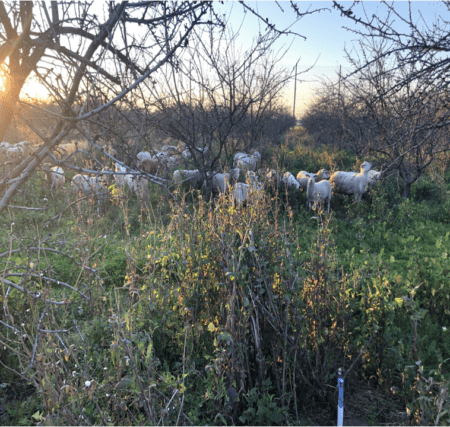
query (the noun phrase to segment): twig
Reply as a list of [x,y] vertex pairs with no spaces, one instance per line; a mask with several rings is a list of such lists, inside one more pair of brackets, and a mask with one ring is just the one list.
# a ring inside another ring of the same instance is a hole
[[9,328],[13,330],[14,332],[19,333],[20,331],[4,322],[0,320],[0,323]]
[[[48,332],[55,332],[60,342],[63,346],[66,351],[67,353],[68,351],[68,350],[63,341],[59,335],[57,331],[45,331]],[[42,329],[41,332],[44,332]]]
[[48,210],[49,208],[50,207],[41,208],[37,208],[25,207],[21,206],[7,205],[8,208],[18,209],[33,210]]
[[30,368],[34,365],[34,361],[37,345],[40,328],[43,318],[46,313],[46,308],[44,308],[43,312],[39,320],[38,326],[35,339],[35,344],[34,342],[32,356],[29,366]]
[[[175,390],[171,398],[166,406],[165,411],[168,412],[170,404],[175,396],[179,391],[180,390],[176,389]],[[161,417],[157,425],[158,427],[161,422],[163,418],[164,417]]]
[[184,403],[185,391],[185,372],[186,354],[186,350],[187,332],[189,327],[186,323],[185,328],[185,337],[184,341],[183,358],[183,376],[182,380],[183,394],[179,412],[177,419],[176,425],[178,426],[179,421],[182,411]]
[[73,319],[73,322],[76,329],[78,333],[79,334],[82,341],[85,342],[85,341],[78,327],[75,319]]
[[66,283],[55,279],[49,278],[49,277],[38,274],[16,273],[10,273],[5,276],[7,277],[12,277],[10,276],[19,277],[25,277],[29,276],[32,277],[39,278],[59,284],[60,284],[67,287],[72,290],[78,293],[86,299],[89,300],[91,299],[77,289]]
[[25,294],[29,295],[33,298],[50,303],[58,305],[65,305],[67,302],[44,299],[41,298],[41,293],[39,292],[36,293],[30,292],[26,290],[22,287],[6,279],[0,278],[1,282],[10,286],[16,289]]
[[361,357],[364,352],[371,343],[373,339],[374,335],[372,335],[372,336],[368,342],[363,349],[362,349],[357,357],[350,367],[350,368],[346,370],[344,377],[343,375],[343,379],[344,381],[347,375],[353,368],[356,363]]

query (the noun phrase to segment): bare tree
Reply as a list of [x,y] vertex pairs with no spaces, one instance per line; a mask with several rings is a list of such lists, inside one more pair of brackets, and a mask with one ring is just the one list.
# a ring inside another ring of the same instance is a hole
[[[53,150],[72,129],[78,128],[92,144],[94,137],[87,134],[85,123],[112,105],[126,100],[135,88],[154,73],[184,46],[196,26],[222,24],[209,3],[173,2],[151,2],[131,3],[123,2],[108,9],[104,22],[99,21],[98,11],[92,9],[92,4],[66,3],[52,3],[52,19],[43,2],[38,12],[34,13],[32,2],[12,3],[8,9],[2,1],[0,5],[0,21],[5,31],[2,35],[1,62],[6,69],[4,73],[5,89],[0,99],[0,111],[4,119],[0,125],[0,134],[2,138],[12,117],[13,110],[25,82],[33,72],[60,106],[59,119],[53,129],[45,134],[33,129],[44,142],[33,154],[25,159],[0,181],[0,191],[9,186],[0,203],[0,213],[4,210],[14,195],[44,158]],[[145,25],[142,31],[130,28]],[[156,177],[148,177],[153,181],[162,184]],[[17,33],[22,27],[22,34]],[[92,98],[98,103],[91,103]]]
[[[395,5],[383,2],[387,12],[385,19],[374,15],[370,18],[356,16],[353,6],[348,9],[334,1],[334,6],[346,17],[361,25],[365,30],[352,30],[361,37],[359,54],[354,51],[347,54],[355,69],[346,78],[347,89],[351,92],[353,100],[368,112],[370,116],[367,132],[372,131],[371,140],[367,142],[366,150],[378,154],[384,158],[386,169],[397,171],[404,183],[402,193],[405,198],[409,196],[411,186],[423,173],[440,152],[444,152],[450,149],[445,133],[450,124],[449,89],[448,69],[450,65],[450,58],[446,54],[450,49],[448,23],[440,16],[432,25],[424,21],[420,23],[414,21],[410,3],[408,16],[402,16],[395,9]],[[407,33],[397,27],[399,22],[408,27]],[[442,6],[449,10],[450,3],[443,1]]]
[[283,55],[275,55],[270,49],[279,36],[271,30],[257,38],[251,47],[244,52],[238,51],[235,43],[238,34],[210,28],[196,31],[189,47],[174,67],[168,68],[159,84],[148,88],[154,99],[154,107],[158,116],[157,127],[171,137],[182,142],[189,152],[195,167],[201,172],[207,184],[207,198],[209,197],[212,174],[225,165],[237,150],[248,151],[255,147],[275,138],[277,132],[281,132],[294,123],[294,119],[285,121],[283,128],[272,129],[274,124],[279,118],[282,108],[282,91],[292,76],[293,71],[279,65]]

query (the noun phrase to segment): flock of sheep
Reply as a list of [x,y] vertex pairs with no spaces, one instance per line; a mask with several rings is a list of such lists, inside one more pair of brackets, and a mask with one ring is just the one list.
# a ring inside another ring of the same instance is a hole
[[[338,171],[330,175],[326,169],[322,169],[315,173],[300,171],[296,177],[289,172],[285,172],[280,179],[276,170],[256,169],[262,157],[257,151],[251,155],[244,153],[237,153],[234,158],[233,167],[229,173],[214,173],[212,178],[213,192],[218,193],[226,193],[230,191],[234,205],[241,206],[246,202],[254,202],[256,198],[260,198],[263,187],[263,182],[275,184],[280,183],[290,188],[306,190],[307,205],[310,210],[315,205],[324,205],[327,201],[327,210],[329,213],[332,194],[332,190],[342,194],[354,195],[356,201],[360,202],[362,195],[366,192],[368,185],[372,185],[379,181],[382,173],[372,170],[369,162],[363,162],[359,173]],[[198,188],[202,181],[202,176],[198,170],[176,170],[173,175],[173,181],[177,184],[187,181],[194,187]],[[242,170],[246,176],[246,183],[237,182]]]
[[[307,205],[309,209],[315,205],[327,205],[327,211],[330,212],[330,204],[333,190],[341,194],[354,195],[356,201],[360,201],[362,194],[367,191],[368,185],[377,183],[382,174],[371,169],[371,164],[366,161],[362,163],[359,173],[337,171],[331,175],[325,168],[315,173],[300,171],[296,177],[287,171],[280,178],[276,170],[257,169],[261,162],[261,155],[256,151],[252,154],[238,153],[234,156],[233,167],[229,173],[208,172],[212,185],[213,194],[224,194],[231,193],[231,199],[236,206],[240,207],[245,203],[251,203],[261,198],[264,184],[281,184],[289,188],[301,189],[306,192]],[[71,179],[71,192],[98,199],[103,195],[107,195],[113,178],[117,188],[128,187],[143,203],[149,200],[149,180],[141,173],[142,171],[154,176],[161,175],[193,158],[191,152],[184,146],[180,148],[166,145],[154,155],[144,151],[137,154],[135,162],[137,171],[116,161],[114,171],[106,167],[94,176],[78,174]],[[205,185],[204,178],[199,170],[174,170],[173,181],[177,186],[185,182],[199,190]],[[45,163],[44,168],[52,195],[64,187],[66,180],[63,168]],[[17,151],[21,156],[29,144],[25,142],[13,145],[3,142],[0,146],[0,153],[6,153],[7,158],[13,158]],[[242,172],[245,176],[246,182],[238,182]]]
[[7,142],[0,142],[0,158],[5,158],[5,163],[8,162],[16,164],[22,159],[27,156],[33,151],[33,144],[27,141],[23,141],[15,144],[10,144]]

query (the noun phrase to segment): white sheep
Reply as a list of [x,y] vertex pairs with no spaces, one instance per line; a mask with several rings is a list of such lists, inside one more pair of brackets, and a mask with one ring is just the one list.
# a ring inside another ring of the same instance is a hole
[[250,155],[242,153],[237,153],[234,157],[233,166],[236,167],[249,171],[256,171],[257,167],[261,160],[261,156],[256,150],[253,155]]
[[159,151],[161,152],[156,153],[154,157],[154,159],[156,159],[160,161],[165,161],[166,158],[170,156],[165,152],[163,151]]
[[213,175],[212,180],[212,188],[213,192],[217,194],[219,193],[223,194],[228,192],[231,186],[238,182],[239,177],[240,173],[240,168],[233,168],[230,172],[224,173],[215,173],[209,172],[208,175],[209,176]]
[[296,178],[302,189],[306,191],[307,187],[309,177],[314,176],[315,178],[315,182],[317,183],[323,180],[330,180],[330,175],[327,169],[320,169],[316,174],[307,172],[305,171],[301,171],[298,173]]
[[7,142],[1,142],[0,145],[0,156],[3,155],[5,155],[10,146],[11,145]]
[[349,195],[353,194],[355,196],[355,200],[359,202],[363,193],[366,192],[369,178],[369,172],[372,166],[369,162],[366,161],[362,163],[360,169],[360,173],[339,171],[334,173],[331,177],[330,182],[334,190],[340,193]]
[[212,189],[215,194],[219,193],[223,194],[228,192],[230,187],[229,183],[230,179],[230,173],[224,173],[226,174],[219,173],[215,173],[212,178]]
[[245,202],[250,203],[254,203],[262,199],[263,187],[261,183],[257,182],[253,182],[248,184],[240,183],[235,184],[232,190],[232,199],[235,206],[241,207]]
[[187,149],[186,149],[182,151],[182,158],[186,160],[188,160],[192,159],[192,155],[190,151]]
[[13,146],[10,146],[6,151],[6,155],[8,159],[14,163],[18,163],[24,156],[24,150],[21,145],[17,145]]
[[17,142],[16,147],[19,146],[22,148],[23,152],[23,156],[26,157],[30,155],[33,150],[33,146],[31,142],[27,141],[22,141],[18,143]]
[[181,163],[182,159],[180,156],[176,155],[173,156],[167,157],[166,158],[166,166],[169,170],[179,166]]
[[281,177],[281,182],[285,184],[288,188],[294,188],[298,190],[300,187],[300,185],[294,176],[289,172],[285,172],[282,178]]
[[148,193],[148,180],[142,176],[138,175],[131,174],[127,174],[124,178],[124,182],[129,188],[131,192],[137,194],[138,198],[144,201],[148,201],[149,194]]
[[91,177],[80,174],[76,174],[72,179],[71,186],[71,190],[77,193],[82,193],[86,196],[98,196],[105,191],[105,185],[103,180],[98,176]]
[[248,154],[247,153],[243,153],[237,152],[239,153],[236,153],[233,160],[233,164],[235,164],[239,158],[244,157],[248,157]]
[[258,173],[262,180],[267,182],[269,184],[276,185],[279,180],[277,170],[273,169],[272,170],[268,170],[260,169]]
[[179,154],[179,152],[178,147],[174,146],[166,145],[164,145],[161,150],[161,151],[166,153],[169,156],[175,156]]
[[150,153],[145,151],[141,151],[143,152],[139,152],[136,156],[139,161],[142,162],[147,159],[152,159],[152,157]]
[[324,207],[325,200],[329,201],[328,202],[328,213],[330,212],[330,208],[331,196],[332,191],[330,182],[326,180],[316,183],[315,180],[315,175],[308,177],[307,191],[306,189],[307,201],[307,205],[310,210],[313,202],[316,206],[316,204],[322,204]]
[[46,173],[47,179],[50,185],[50,190],[52,193],[55,192],[64,187],[65,179],[63,168],[56,166],[46,171]]
[[234,162],[233,166],[248,171],[256,171],[257,165],[257,161],[254,157],[250,156],[243,156],[238,158],[236,162]]
[[190,185],[194,188],[200,188],[202,183],[202,178],[201,173],[197,170],[176,170],[173,174],[173,180],[176,184],[180,184],[185,181],[189,182]]
[[260,182],[256,173],[252,171],[246,171],[245,175],[246,177],[246,182],[253,186],[255,186]]
[[234,168],[230,170],[230,176],[229,181],[230,185],[234,185],[238,182],[241,170],[238,168]]
[[238,183],[233,187],[232,192],[232,198],[233,202],[236,206],[241,207],[247,199],[247,195],[249,186],[250,185],[242,183]]
[[122,188],[124,184],[124,178],[126,170],[126,167],[122,166],[117,163],[115,163],[115,172],[119,172],[121,174],[114,174],[114,180],[116,184],[117,187]]
[[196,150],[202,154],[205,155],[209,152],[209,147],[205,146],[206,147],[197,147]]
[[368,185],[371,186],[372,186],[378,183],[381,177],[382,172],[376,171],[374,170],[370,170],[368,174]]

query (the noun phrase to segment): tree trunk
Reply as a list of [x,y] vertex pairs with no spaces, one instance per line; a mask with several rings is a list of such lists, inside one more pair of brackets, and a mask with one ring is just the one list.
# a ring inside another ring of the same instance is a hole
[[18,99],[27,76],[10,75],[6,82],[6,89],[4,93],[0,98],[0,141],[3,141],[5,135],[9,125],[13,117],[14,113],[14,108],[16,103]]
[[402,195],[403,198],[409,198],[411,191],[411,187],[413,182],[410,182],[404,181],[404,185]]

